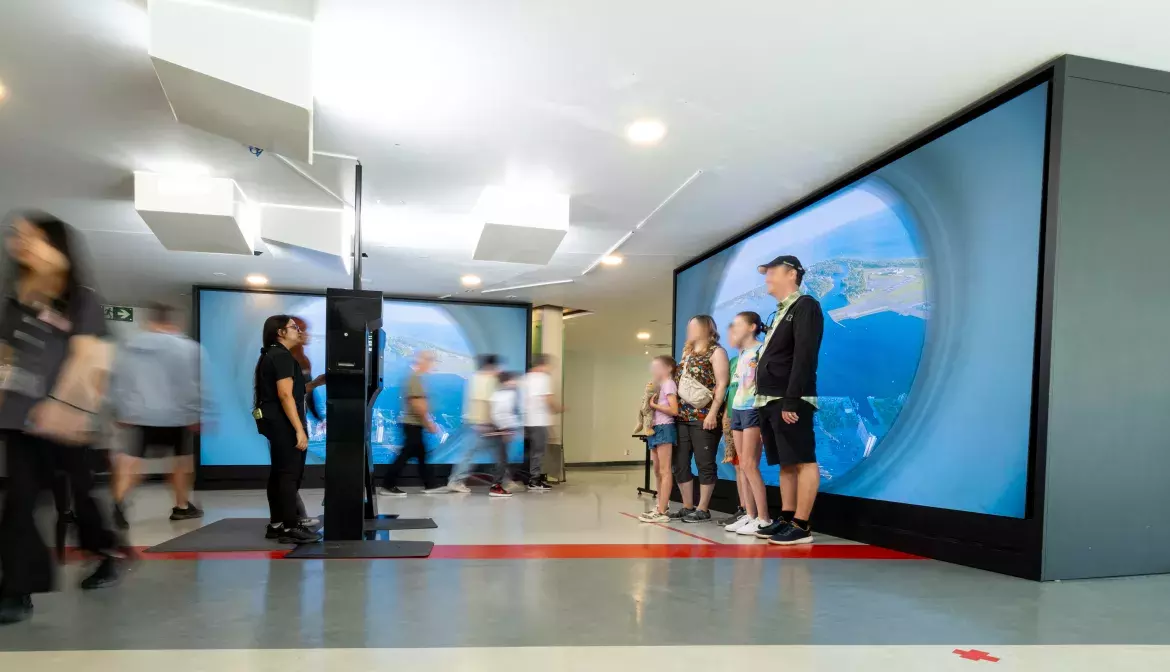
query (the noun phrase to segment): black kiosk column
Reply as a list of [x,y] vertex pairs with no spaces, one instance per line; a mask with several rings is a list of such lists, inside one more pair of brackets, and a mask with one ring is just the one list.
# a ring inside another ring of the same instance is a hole
[[432,542],[377,539],[394,530],[424,529],[437,527],[431,519],[400,519],[393,516],[379,516],[374,482],[373,459],[369,438],[373,405],[382,389],[382,360],[386,337],[381,328],[383,297],[379,291],[328,289],[326,297],[326,330],[327,422],[325,488],[324,543],[299,546],[286,557],[293,558],[416,558],[429,556],[433,548]]
[[328,427],[326,445],[325,540],[359,540],[363,538],[365,521],[377,517],[377,499],[373,490],[372,457],[369,444],[371,409],[382,386],[382,293],[377,291],[328,289],[326,301],[326,358]]

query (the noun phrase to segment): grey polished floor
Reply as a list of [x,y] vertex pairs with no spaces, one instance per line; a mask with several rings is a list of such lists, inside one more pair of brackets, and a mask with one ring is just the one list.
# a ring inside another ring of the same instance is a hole
[[[759,645],[901,645],[1170,644],[1170,576],[1041,584],[927,560],[862,560],[763,558],[602,559],[589,559],[306,561],[257,559],[143,560],[113,589],[87,594],[74,587],[84,568],[72,565],[63,573],[63,592],[36,597],[36,614],[30,622],[0,628],[0,651],[350,649]],[[735,544],[755,542],[728,535],[714,525],[645,526],[627,516],[648,504],[633,494],[638,473],[583,473],[555,493],[518,495],[510,500],[489,499],[481,492],[466,496],[414,497],[385,503],[405,515],[434,516],[439,530],[410,532],[411,538],[433,538],[441,544],[580,545]],[[132,515],[136,544],[151,544],[182,533],[200,523],[168,524],[166,490],[152,487],[139,493]],[[248,517],[263,511],[263,492],[207,493],[208,521],[227,516]],[[305,502],[320,505],[315,492]]]
[[0,650],[305,648],[773,644],[930,644],[971,641],[987,644],[1170,644],[1170,576],[1041,585],[929,561],[904,562],[770,559],[687,560],[363,561],[212,560],[143,562],[117,589],[88,594],[73,589],[39,599],[35,621],[0,629]]

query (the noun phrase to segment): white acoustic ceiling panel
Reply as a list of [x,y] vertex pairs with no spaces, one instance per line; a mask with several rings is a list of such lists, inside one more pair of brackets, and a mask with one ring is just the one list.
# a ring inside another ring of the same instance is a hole
[[167,250],[253,255],[259,231],[258,210],[248,203],[234,181],[226,178],[171,176],[137,170],[135,174],[135,209]]
[[485,222],[473,256],[474,260],[547,265],[567,234],[569,226],[569,195],[555,192],[535,192],[495,186],[489,186],[483,191],[474,214]]
[[313,208],[275,205],[264,205],[261,210],[261,238],[267,243],[296,249],[286,250],[316,265],[342,269],[349,274],[352,270],[352,250],[354,226],[352,209]]
[[178,121],[250,145],[311,163],[313,142],[312,47],[312,15],[315,3],[305,0],[277,3],[270,0],[153,0],[149,1],[150,53],[157,76]]

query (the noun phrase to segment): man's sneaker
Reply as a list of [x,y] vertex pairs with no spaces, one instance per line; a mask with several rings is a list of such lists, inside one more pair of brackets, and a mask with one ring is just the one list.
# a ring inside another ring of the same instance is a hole
[[0,597],[0,625],[13,624],[27,620],[32,617],[33,609],[30,595],[22,595],[20,596],[10,596]]
[[670,520],[681,520],[698,509],[693,508],[687,509],[688,508],[678,509],[679,510],[672,511],[667,514]]
[[113,521],[116,528],[120,530],[128,530],[130,526],[126,517],[123,507],[121,503],[114,503],[113,508]]
[[105,556],[100,562],[94,572],[88,577],[81,582],[80,587],[84,590],[95,590],[110,587],[117,584],[120,579],[120,563],[119,559],[109,556]]
[[720,525],[725,527],[735,522],[740,521],[747,516],[746,510],[742,507],[738,507],[734,513],[729,516],[719,520],[716,524]]
[[687,523],[698,523],[709,522],[711,519],[711,514],[707,511],[697,510],[697,509],[682,518],[682,522]]
[[266,528],[265,538],[271,540],[279,539],[283,532],[283,527],[279,524],[274,525],[269,523]]
[[490,497],[498,497],[502,498],[511,497],[512,493],[507,490],[500,484],[494,484],[490,489],[488,493]]
[[453,492],[449,487],[444,485],[445,486],[440,486],[431,488],[427,488],[423,490],[423,494],[430,495],[449,494]]
[[316,526],[320,524],[320,520],[318,518],[310,517],[304,517],[299,520],[300,525],[311,528]]
[[278,541],[282,544],[307,544],[319,542],[322,539],[320,533],[312,531],[305,527],[300,525],[291,529],[283,529]]
[[768,544],[784,546],[803,544],[808,544],[813,542],[813,537],[811,534],[811,529],[805,529],[794,523],[790,523],[787,527],[771,537]]
[[185,508],[181,509],[177,507],[173,507],[170,517],[170,521],[177,521],[197,519],[204,517],[204,512],[193,504],[189,502]]
[[760,539],[769,539],[774,535],[779,533],[791,524],[786,520],[782,518],[778,518],[769,525],[760,528],[755,534],[756,537]]
[[737,535],[746,536],[754,536],[762,528],[771,524],[771,521],[765,522],[755,519],[741,526],[736,532]]
[[724,526],[725,531],[733,533],[737,533],[742,529],[755,523],[755,519],[744,516],[744,517]]
[[448,484],[447,488],[453,493],[465,494],[471,492],[470,488],[466,484],[462,482],[454,482]]
[[397,487],[387,488],[379,487],[377,492],[379,496],[394,497],[407,497],[406,493]]
[[528,482],[527,488],[529,491],[544,492],[548,491],[551,489],[547,484],[542,481],[538,479],[533,479]]

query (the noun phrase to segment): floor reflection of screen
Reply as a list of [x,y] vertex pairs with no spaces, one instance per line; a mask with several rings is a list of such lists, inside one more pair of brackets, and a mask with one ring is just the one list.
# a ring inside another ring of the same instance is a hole
[[[819,201],[700,261],[677,274],[674,318],[676,357],[681,354],[686,323],[695,314],[711,314],[723,331],[737,312],[751,310],[767,319],[776,309],[776,299],[768,295],[757,266],[785,253],[798,256],[807,270],[802,290],[818,298],[826,315],[818,375],[818,410],[814,422],[823,492],[1016,517],[1024,516],[1026,492],[1048,85],[1040,84]],[[766,483],[778,484],[777,466],[763,469]],[[720,478],[735,479],[734,466],[721,463]]]
[[[429,458],[436,463],[454,463],[475,447],[474,435],[461,421],[466,388],[478,355],[490,353],[500,355],[504,369],[522,372],[526,362],[528,311],[522,307],[387,300],[384,307],[385,353],[385,388],[374,404],[371,426],[371,443],[376,463],[389,463],[401,448],[402,386],[418,351],[434,351],[437,365],[424,379],[432,414],[440,432],[428,436]],[[259,352],[263,320],[274,313],[300,316],[308,322],[311,338],[305,350],[315,375],[323,372],[324,351],[325,298],[318,296],[214,290],[200,290],[200,339],[204,349],[203,378],[211,404],[206,408],[200,459],[203,465],[264,465],[269,463],[267,441],[257,434],[250,412],[252,407],[252,374]],[[309,418],[309,464],[325,463],[328,385],[313,392],[322,419]],[[523,442],[517,438],[508,449],[511,462],[522,462]],[[475,458],[480,462],[490,462],[486,454]]]

